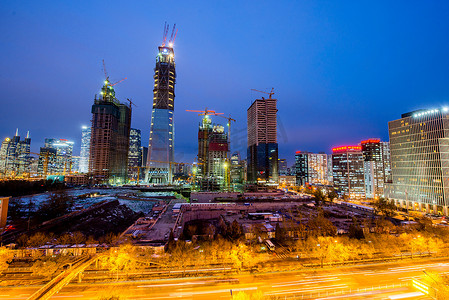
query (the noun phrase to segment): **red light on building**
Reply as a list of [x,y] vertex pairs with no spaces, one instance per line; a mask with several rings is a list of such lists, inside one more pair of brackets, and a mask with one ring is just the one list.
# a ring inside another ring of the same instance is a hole
[[367,139],[369,140],[365,140],[361,142],[361,144],[372,143],[380,143],[380,139]]
[[332,151],[335,152],[343,152],[349,150],[357,150],[361,151],[361,146],[343,146],[339,147],[336,147],[332,148]]
[[297,151],[294,153],[299,154],[301,153],[301,151]]

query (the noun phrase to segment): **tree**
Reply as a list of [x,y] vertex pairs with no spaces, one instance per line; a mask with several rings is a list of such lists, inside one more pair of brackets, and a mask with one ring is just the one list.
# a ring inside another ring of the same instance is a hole
[[40,208],[36,212],[36,216],[40,222],[53,219],[64,215],[70,212],[70,208],[72,207],[73,202],[73,198],[69,196],[65,191],[60,192],[55,192],[51,193],[48,200],[41,204]]
[[320,236],[335,236],[337,232],[337,228],[333,225],[331,221],[325,218],[321,212],[317,217],[309,221],[308,226],[309,226],[309,230],[315,235]]
[[275,231],[275,235],[276,241],[283,243],[286,239],[286,232],[284,228],[279,225],[279,223],[276,223]]
[[333,202],[334,199],[338,198],[338,195],[335,190],[331,189],[333,190],[329,191],[328,196],[327,196],[330,202]]
[[27,246],[36,247],[42,246],[54,238],[52,233],[45,234],[41,232],[38,232],[31,236],[30,236],[27,242]]
[[243,234],[243,230],[239,223],[235,220],[231,223],[231,225],[228,229],[228,237],[232,240],[236,240],[240,238]]
[[8,268],[10,262],[14,256],[12,251],[4,247],[0,247],[0,274],[5,270]]
[[354,216],[353,218],[353,222],[349,227],[349,237],[352,238],[358,239],[362,239],[364,238],[364,234],[362,229],[358,221]]
[[376,201],[373,204],[376,214],[382,213],[385,217],[390,217],[394,216],[395,212],[397,209],[396,205],[392,202],[386,199],[381,197]]
[[317,188],[313,193],[314,198],[317,206],[319,206],[325,201],[326,197],[320,188]]
[[86,237],[81,232],[77,231],[71,235],[71,242],[74,244],[80,244],[86,241]]

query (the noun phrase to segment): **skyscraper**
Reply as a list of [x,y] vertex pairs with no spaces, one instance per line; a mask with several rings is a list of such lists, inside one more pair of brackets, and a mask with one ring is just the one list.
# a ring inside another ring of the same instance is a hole
[[384,192],[385,182],[389,167],[389,143],[381,142],[380,139],[369,139],[361,142],[361,146],[364,159],[365,187],[366,198],[372,199],[373,198],[384,197]]
[[332,160],[333,170],[333,184],[337,191],[352,198],[361,198],[365,197],[364,168],[364,161],[361,146],[344,146],[333,148]]
[[26,138],[21,141],[17,128],[14,138],[6,138],[2,143],[0,147],[0,175],[5,176],[23,176],[30,173],[29,167],[30,163],[30,147],[31,141],[28,131]]
[[279,171],[279,175],[287,175],[288,171],[287,160],[285,159],[278,159],[278,165]]
[[48,175],[68,175],[72,172],[72,168],[73,160],[72,162],[73,146],[74,143],[65,139],[45,139],[45,146],[40,148],[40,152],[38,166],[38,173],[45,176]]
[[164,28],[164,36],[162,45],[158,47],[158,54],[156,57],[156,65],[154,71],[153,105],[151,119],[148,153],[146,181],[153,183],[163,183],[167,184],[172,182],[172,163],[174,160],[174,122],[173,118],[174,106],[176,75],[173,45],[176,36],[174,25],[171,37],[166,45],[168,29],[168,24]]
[[388,122],[389,131],[391,158],[391,173],[392,183],[386,185],[386,197],[395,201],[397,205],[411,209],[438,213],[448,215],[449,199],[449,108],[445,107],[439,109],[419,110],[403,114],[400,119]]
[[101,91],[100,97],[95,96],[94,104],[92,106],[91,141],[89,155],[89,172],[92,176],[92,182],[96,184],[121,184],[126,183],[128,166],[128,156],[129,140],[131,117],[131,103],[129,106],[119,102],[115,95],[115,91],[107,76]]
[[300,186],[305,186],[306,184],[313,185],[329,185],[328,176],[328,155],[323,153],[312,153],[305,151],[296,151],[295,158],[296,180],[296,184]]
[[277,99],[272,99],[271,92],[269,99],[256,99],[247,110],[248,145],[247,154],[247,178],[248,182],[255,183],[259,181],[266,182],[278,182],[278,155],[277,132]]
[[82,129],[81,149],[80,153],[79,172],[82,173],[87,173],[89,168],[89,153],[90,149],[91,131],[91,127],[85,126],[83,126]]
[[130,131],[129,145],[128,158],[128,179],[133,181],[140,180],[140,170],[142,163],[141,135],[141,131],[137,129],[131,128]]
[[205,114],[199,126],[198,137],[198,174],[197,178],[200,179],[200,185],[203,190],[215,190],[225,186],[231,181],[228,177],[230,167],[227,161],[229,148],[227,135],[224,131],[224,126],[214,124],[213,125],[209,115]]

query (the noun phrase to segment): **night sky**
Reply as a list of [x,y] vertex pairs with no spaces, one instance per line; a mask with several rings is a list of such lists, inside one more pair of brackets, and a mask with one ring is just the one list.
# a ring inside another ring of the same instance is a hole
[[183,1],[91,1],[28,1],[2,1],[0,9],[0,97],[1,101],[0,138],[12,136],[17,126],[22,136],[30,129],[32,140],[32,151],[38,152],[45,138],[66,138],[75,142],[75,154],[79,154],[82,125],[90,125],[91,107],[95,94],[99,94],[104,77],[101,60],[105,59],[111,81],[129,78],[116,86],[116,94],[120,100],[132,99],[137,105],[133,110],[132,127],[142,129],[142,143],[147,147],[152,100],[153,70],[158,47],[161,43],[164,22],[175,23],[179,29],[174,49],[177,66],[177,77],[175,105],[175,161],[192,161],[197,152],[197,127],[201,117],[184,110],[210,108],[230,115],[238,121],[233,126],[233,150],[240,150],[246,157],[246,111],[253,99],[265,95],[249,90],[253,88],[268,91],[274,87],[278,104],[280,158],[287,158],[292,165],[295,150],[322,151],[330,153],[332,146],[355,144],[366,138],[377,137],[388,141],[387,122],[399,118],[402,113],[421,108],[435,108],[449,104],[449,1]]

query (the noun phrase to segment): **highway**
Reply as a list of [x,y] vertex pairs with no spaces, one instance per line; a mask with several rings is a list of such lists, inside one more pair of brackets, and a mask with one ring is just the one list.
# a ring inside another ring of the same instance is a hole
[[[406,261],[401,263],[377,264],[339,268],[318,269],[305,271],[285,272],[251,275],[237,275],[229,277],[213,277],[142,281],[86,284],[74,282],[66,286],[57,294],[53,295],[50,299],[98,299],[102,296],[116,295],[129,299],[231,299],[231,295],[243,291],[249,294],[254,293],[261,293],[268,298],[274,296],[284,299],[431,299],[410,285],[411,279],[426,276],[422,270],[444,273],[449,271],[449,259],[444,259]],[[26,299],[40,287],[28,287],[0,288],[0,299]]]

